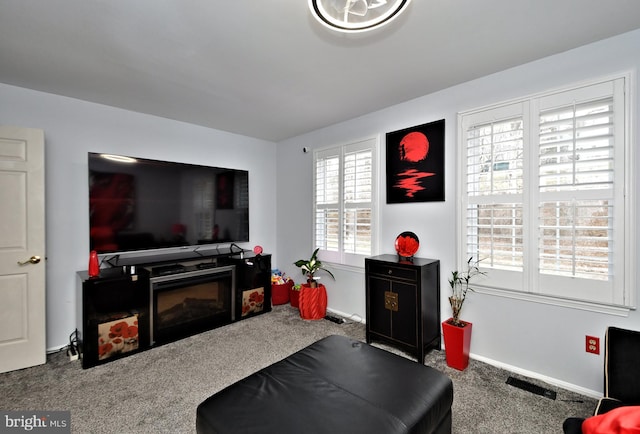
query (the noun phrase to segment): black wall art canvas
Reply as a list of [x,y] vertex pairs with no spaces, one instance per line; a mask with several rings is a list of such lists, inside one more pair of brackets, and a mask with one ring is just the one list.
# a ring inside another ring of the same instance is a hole
[[444,149],[445,119],[393,132],[386,133],[386,168],[387,204],[418,202],[445,201],[444,182]]

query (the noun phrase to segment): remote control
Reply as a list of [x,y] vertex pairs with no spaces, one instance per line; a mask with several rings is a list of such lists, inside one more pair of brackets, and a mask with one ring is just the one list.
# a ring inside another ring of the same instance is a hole
[[338,317],[330,315],[326,315],[325,318],[326,319],[333,322],[338,324],[342,324],[345,322],[343,318]]

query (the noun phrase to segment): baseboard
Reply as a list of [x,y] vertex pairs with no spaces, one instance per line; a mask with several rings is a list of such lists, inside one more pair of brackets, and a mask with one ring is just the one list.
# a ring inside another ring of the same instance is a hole
[[602,393],[566,382],[531,371],[520,368],[471,353],[470,358],[507,371],[525,376],[526,377],[536,379],[562,388],[570,391],[596,399],[602,398]]
[[64,349],[69,345],[67,343],[66,345],[62,345],[49,348],[46,349],[46,353],[49,354],[55,353],[60,351]]

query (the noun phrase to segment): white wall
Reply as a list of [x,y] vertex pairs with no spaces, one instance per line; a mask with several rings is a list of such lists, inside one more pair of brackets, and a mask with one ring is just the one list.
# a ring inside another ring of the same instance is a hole
[[45,135],[46,170],[47,348],[58,348],[67,344],[69,336],[76,327],[75,308],[76,270],[87,270],[89,250],[87,156],[88,151],[115,153],[141,157],[249,170],[250,175],[250,242],[242,246],[249,248],[256,244],[262,245],[267,253],[275,253],[276,246],[274,197],[276,185],[275,174],[276,151],[274,143],[241,136],[170,120],[21,88],[0,84],[0,124],[44,129]]
[[[382,149],[380,167],[381,211],[380,253],[395,253],[393,246],[396,235],[409,229],[418,235],[421,245],[418,256],[441,259],[441,308],[443,320],[450,316],[447,277],[455,265],[456,209],[456,117],[458,112],[629,70],[635,73],[640,66],[640,31],[636,31],[498,73],[282,142],[278,146],[278,254],[281,268],[300,281],[299,270],[291,264],[297,259],[308,257],[312,250],[311,228],[312,152],[302,153],[303,146],[311,149],[349,142],[381,133]],[[602,392],[603,357],[585,353],[585,334],[599,336],[603,347],[605,330],[610,324],[640,330],[640,315],[634,310],[626,318],[474,293],[466,300],[463,318],[474,323],[471,352],[474,357],[552,382],[562,386],[594,395]],[[384,133],[445,118],[446,122],[446,202],[386,205],[384,189]],[[365,316],[364,276],[361,269],[353,271],[337,269],[336,282],[328,281],[329,308],[342,313]],[[633,101],[635,112],[632,121],[637,138],[638,120],[638,94],[634,81]],[[638,176],[634,174],[636,189],[639,183]]]

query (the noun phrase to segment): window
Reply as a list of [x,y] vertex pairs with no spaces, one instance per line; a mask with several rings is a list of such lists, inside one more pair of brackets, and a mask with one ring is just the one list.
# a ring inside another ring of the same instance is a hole
[[377,183],[376,176],[376,159],[377,139],[373,138],[355,143],[314,151],[314,245],[321,250],[320,255],[323,260],[348,265],[363,266],[363,258],[370,255],[375,251],[374,240],[375,187]]
[[634,250],[631,227],[633,208],[629,177],[633,160],[627,125],[630,104],[625,99],[628,76],[528,98],[459,115],[461,160],[460,165],[461,203],[459,261],[465,261],[471,256],[481,259],[481,265],[488,270],[486,284],[488,288],[532,295],[575,300],[605,305],[633,307],[635,302],[630,279],[632,258]]

